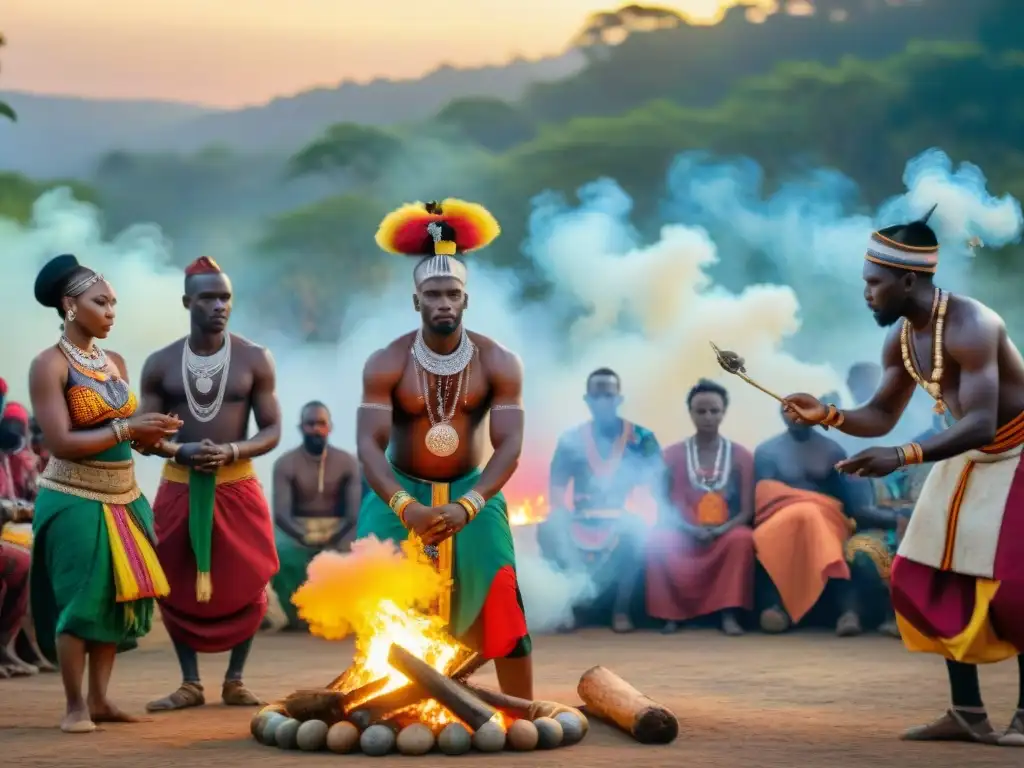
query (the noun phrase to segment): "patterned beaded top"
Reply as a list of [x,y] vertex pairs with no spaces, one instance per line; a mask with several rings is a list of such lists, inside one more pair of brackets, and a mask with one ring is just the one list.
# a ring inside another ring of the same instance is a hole
[[68,378],[65,394],[69,415],[73,429],[89,428],[104,424],[116,418],[127,419],[135,413],[138,405],[137,397],[130,389],[127,382],[105,370],[97,371],[78,363],[75,358],[65,352],[68,363]]

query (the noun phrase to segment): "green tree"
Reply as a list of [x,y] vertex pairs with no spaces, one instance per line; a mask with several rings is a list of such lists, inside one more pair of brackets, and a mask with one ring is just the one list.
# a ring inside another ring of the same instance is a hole
[[467,139],[488,150],[500,152],[533,139],[539,130],[534,119],[518,107],[498,98],[488,97],[468,97],[451,101],[433,119],[438,123],[452,127]]
[[[12,121],[17,121],[17,116],[13,108],[5,102],[0,101],[0,115]],[[2,33],[0,33],[0,47],[6,46],[6,40]]]
[[0,219],[9,219],[24,224],[30,220],[34,204],[41,195],[50,190],[61,187],[69,187],[77,199],[95,204],[99,203],[99,198],[95,191],[82,183],[71,180],[62,180],[36,181],[19,174],[10,172],[0,172]]
[[402,149],[402,140],[388,130],[354,123],[340,123],[330,127],[323,135],[306,146],[289,160],[289,172],[292,177],[316,173],[335,174],[342,172],[349,174],[359,183],[372,183],[377,180]]
[[342,195],[328,198],[309,206],[269,219],[256,248],[258,259],[255,265],[267,297],[267,307],[285,305],[287,316],[297,321],[304,337],[312,341],[336,339],[341,326],[346,299],[354,295],[372,293],[386,283],[394,260],[381,253],[370,236],[389,207],[363,195]]

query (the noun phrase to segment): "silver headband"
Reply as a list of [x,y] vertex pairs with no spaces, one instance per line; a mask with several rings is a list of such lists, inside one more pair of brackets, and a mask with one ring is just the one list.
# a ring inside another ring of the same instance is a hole
[[90,286],[103,279],[102,275],[98,273],[93,273],[84,277],[68,286],[65,290],[64,295],[72,298],[77,297],[84,293]]

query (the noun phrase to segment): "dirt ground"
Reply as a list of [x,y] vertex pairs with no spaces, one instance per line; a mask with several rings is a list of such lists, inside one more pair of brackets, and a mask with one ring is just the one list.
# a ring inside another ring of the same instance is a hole
[[[668,637],[648,632],[621,636],[590,629],[573,635],[535,638],[537,697],[577,704],[575,689],[580,674],[596,663],[609,666],[646,693],[673,709],[681,720],[681,736],[666,747],[642,746],[606,726],[595,725],[583,744],[551,752],[474,756],[513,768],[573,763],[594,768],[605,766],[787,766],[843,768],[902,765],[958,768],[968,761],[974,766],[1020,766],[1024,753],[1010,749],[966,744],[909,744],[896,740],[901,728],[935,717],[946,707],[945,674],[938,659],[908,655],[897,641],[874,636],[842,641],[827,634],[803,632],[780,637],[753,635],[730,640],[713,631],[695,630]],[[256,744],[247,733],[252,711],[209,705],[202,709],[165,715],[141,724],[112,726],[85,736],[62,735],[55,727],[63,708],[59,679],[53,674],[26,679],[0,681],[0,764],[28,767],[49,766],[159,767],[207,764],[225,768],[236,766],[326,766],[339,760],[366,763],[372,758],[284,752]],[[292,634],[259,636],[250,665],[247,681],[257,693],[271,701],[297,688],[324,685],[349,663],[351,646]],[[130,711],[142,713],[145,701],[170,692],[178,680],[175,661],[164,637],[150,637],[142,649],[120,657],[112,685],[113,699]],[[1012,662],[983,670],[984,689],[998,725],[1006,724],[1015,702],[1017,674]],[[217,701],[226,657],[207,657],[203,668]],[[418,759],[424,767],[446,764],[451,758],[434,754]],[[479,675],[480,682],[493,682],[491,671]],[[384,763],[411,758],[386,757]]]

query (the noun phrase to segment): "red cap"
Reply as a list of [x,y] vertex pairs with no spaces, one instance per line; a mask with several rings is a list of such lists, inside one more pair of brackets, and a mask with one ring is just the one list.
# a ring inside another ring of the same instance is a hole
[[17,420],[27,425],[30,421],[30,415],[27,409],[19,403],[12,402],[7,404],[3,411],[3,418]]
[[201,256],[188,265],[185,270],[185,275],[190,276],[204,274],[215,274],[223,272],[218,264],[212,258],[205,256]]

